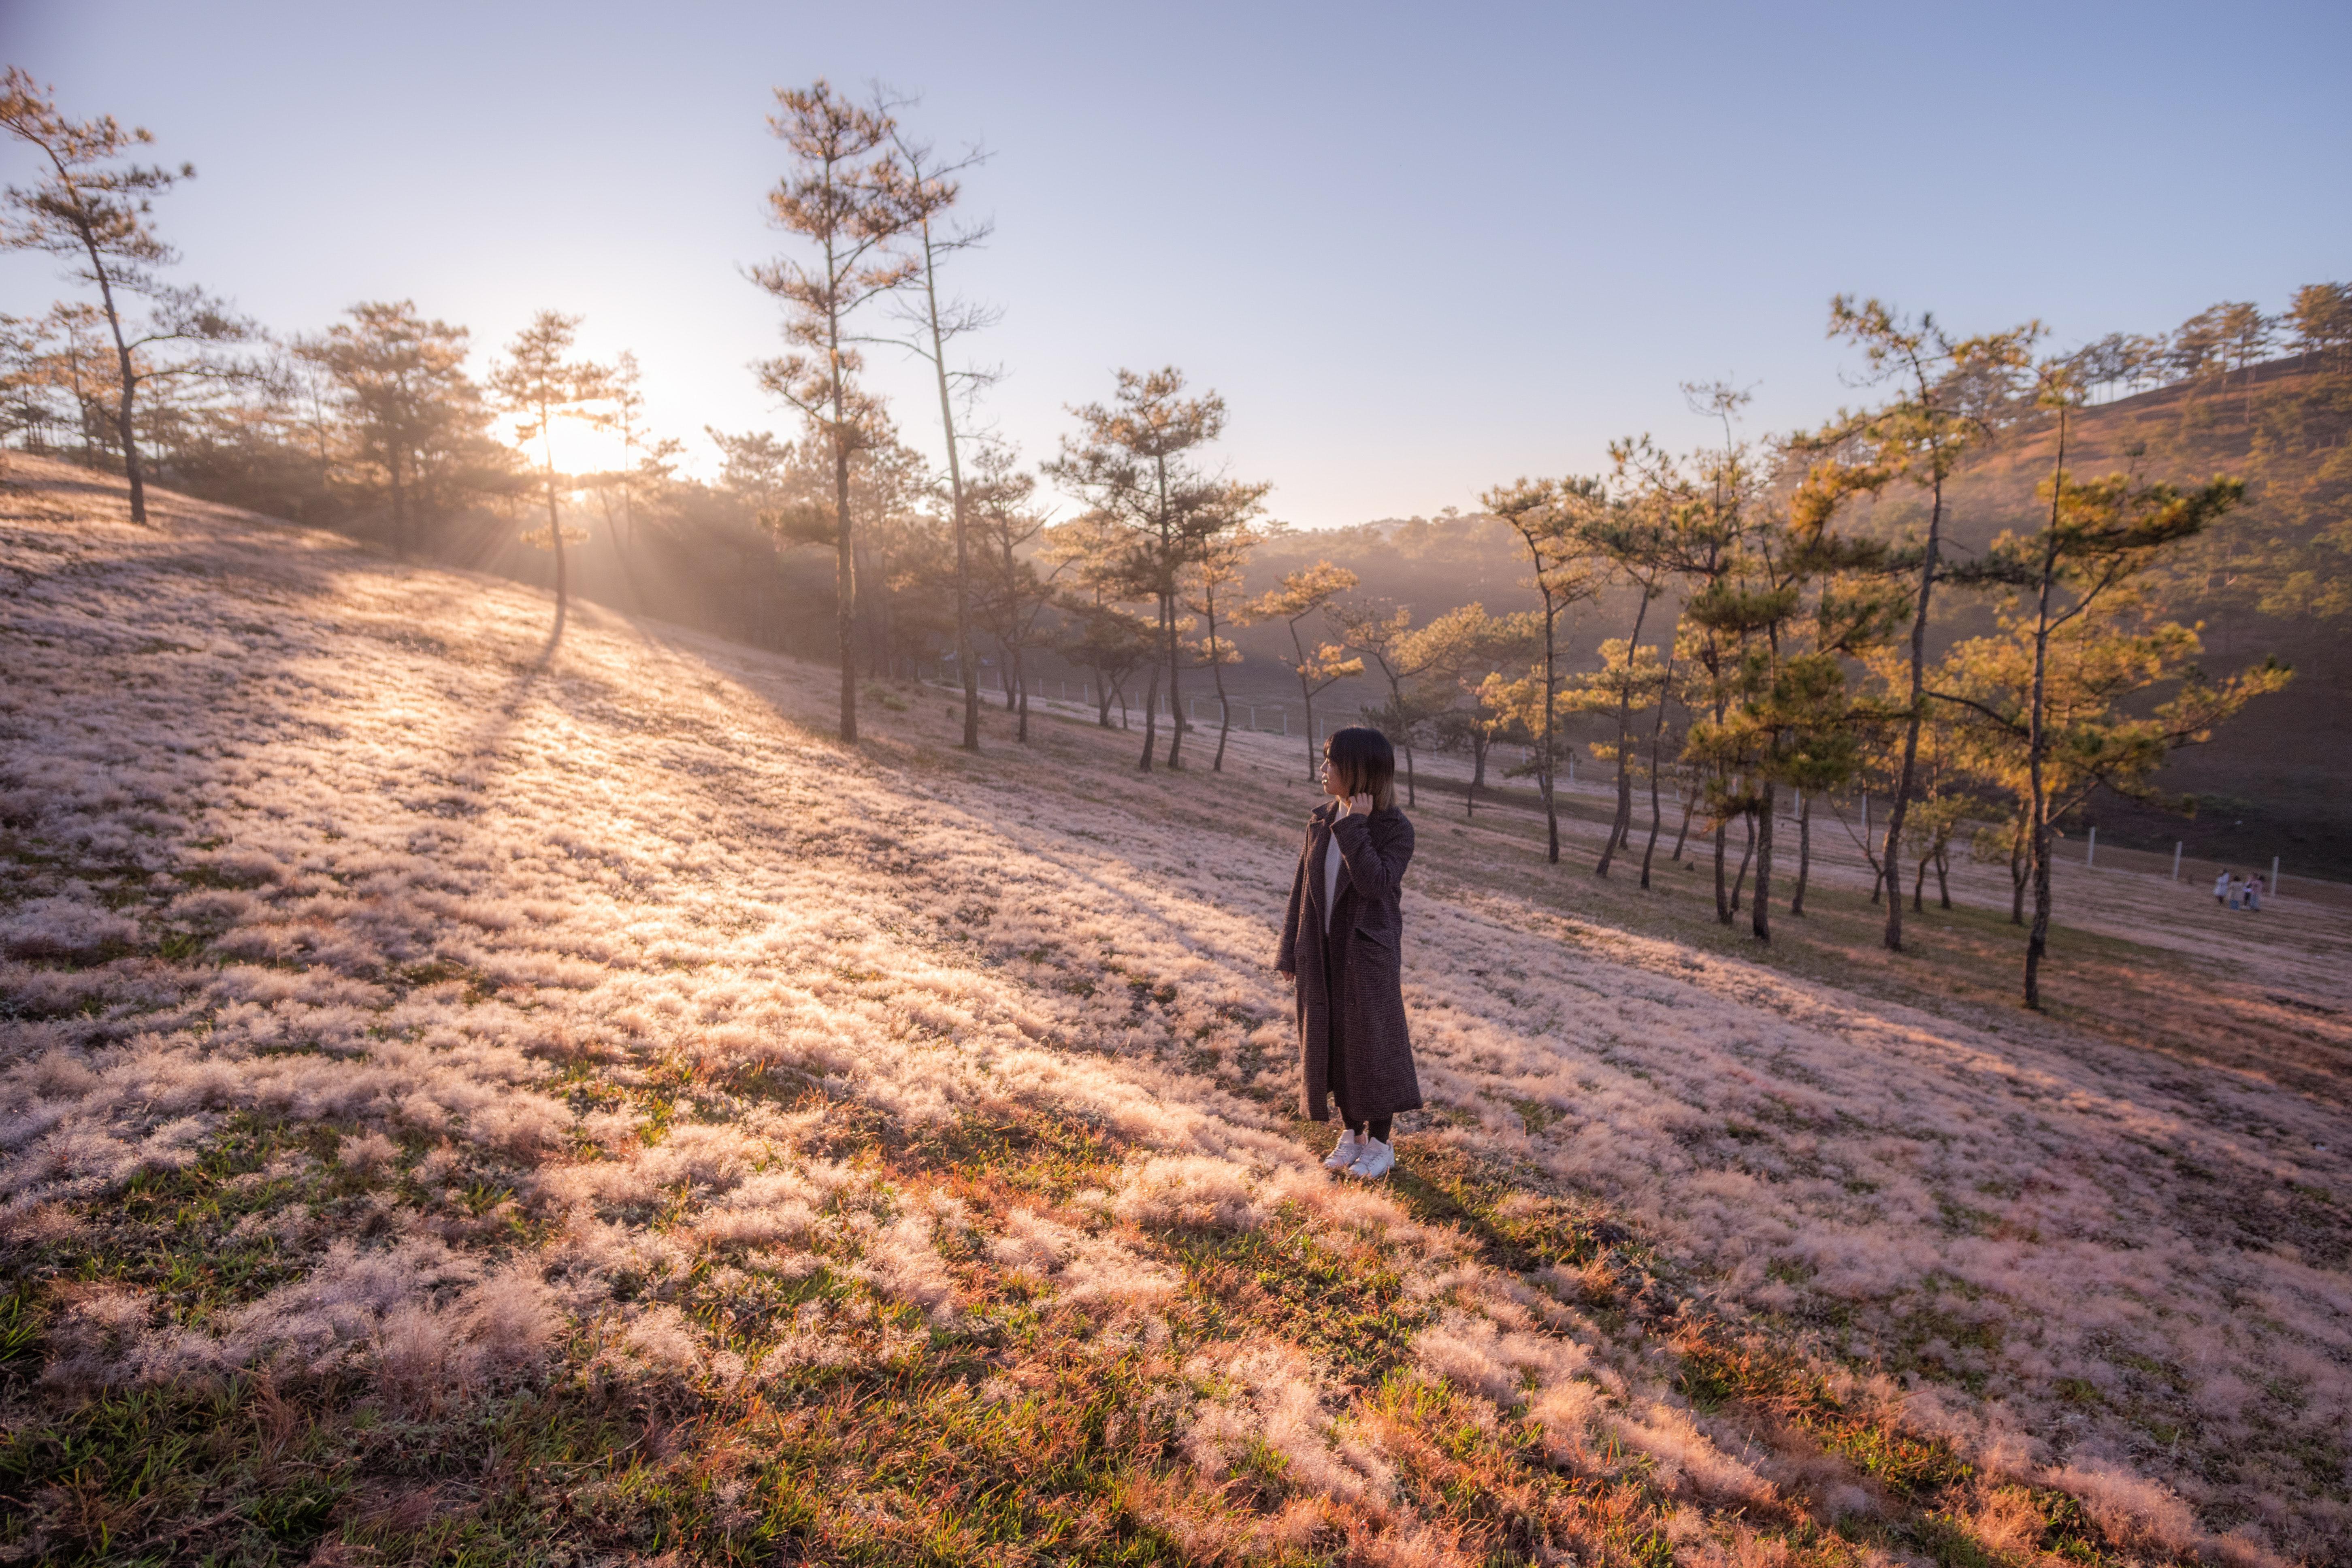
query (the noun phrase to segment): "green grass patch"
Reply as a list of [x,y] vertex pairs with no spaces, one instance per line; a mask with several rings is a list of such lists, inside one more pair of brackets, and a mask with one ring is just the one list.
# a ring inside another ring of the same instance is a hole
[[1186,1342],[1284,1340],[1327,1362],[1347,1383],[1368,1386],[1405,1363],[1412,1338],[1433,1316],[1433,1307],[1408,1295],[1403,1279],[1379,1245],[1328,1232],[1319,1235],[1297,1216],[1286,1216],[1258,1228],[1235,1234],[1202,1230],[1168,1236],[1169,1251],[1186,1280],[1180,1304],[1172,1316]]

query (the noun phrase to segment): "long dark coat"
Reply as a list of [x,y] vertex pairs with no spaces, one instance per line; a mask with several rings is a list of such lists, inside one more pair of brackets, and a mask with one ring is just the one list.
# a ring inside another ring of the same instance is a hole
[[[1297,1012],[1304,1068],[1303,1109],[1311,1120],[1328,1121],[1330,1022],[1336,1007],[1349,1113],[1370,1120],[1422,1107],[1400,984],[1401,882],[1415,847],[1413,828],[1394,806],[1355,816],[1328,800],[1310,818],[1280,942],[1277,969],[1296,976]],[[1328,994],[1322,867],[1327,846],[1336,835],[1343,862],[1328,936],[1344,944],[1342,995]]]

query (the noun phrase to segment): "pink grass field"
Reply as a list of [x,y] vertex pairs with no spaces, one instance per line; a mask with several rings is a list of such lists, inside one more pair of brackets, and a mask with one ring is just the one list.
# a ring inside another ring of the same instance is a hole
[[[0,1221],[24,1279],[142,1173],[189,1168],[239,1115],[331,1128],[340,1163],[457,1186],[488,1163],[514,1172],[530,1229],[467,1230],[387,1191],[367,1230],[334,1234],[294,1207],[268,1220],[299,1273],[195,1313],[136,1285],[51,1280],[42,1371],[9,1394],[12,1411],[249,1367],[461,1384],[579,1359],[745,1387],[970,1318],[968,1253],[1148,1342],[1181,1281],[1155,1225],[1255,1226],[1286,1205],[1382,1239],[1428,1310],[1414,1364],[1504,1421],[1540,1422],[1569,1468],[1633,1453],[1670,1502],[1675,1561],[1768,1562],[1793,1548],[1753,1521],[1889,1509],[1867,1473],[1723,1418],[1684,1394],[1670,1348],[1582,1300],[1572,1269],[1516,1276],[1404,1198],[1328,1184],[1295,1113],[1287,990],[1268,967],[1307,796],[1269,772],[1135,775],[1128,739],[1048,720],[1034,754],[957,755],[939,695],[911,689],[856,752],[830,740],[829,671],[583,605],[551,647],[547,597],[490,578],[394,563],[341,540],[165,495],[153,530],[131,528],[109,481],[16,457],[0,503]],[[2352,1127],[2342,1100],[2007,1010],[1904,1001],[1578,911],[1582,865],[1549,868],[1519,839],[1446,832],[1432,812],[1406,899],[1405,986],[1429,1108],[1402,1124],[1407,1163],[1447,1156],[1607,1210],[1702,1310],[1813,1366],[1853,1408],[1954,1448],[1981,1479],[2072,1493],[2115,1561],[2352,1562]],[[1238,1341],[1193,1354],[1174,1464],[1217,1486],[1261,1443],[1368,1561],[1476,1561],[1405,1502],[1377,1428],[1350,1419],[1337,1372],[1297,1344]],[[1102,1131],[1126,1151],[1117,1179],[1058,1210],[971,1219],[945,1189],[911,1191],[816,1134],[826,1110],[718,1093],[657,1126],[613,1094],[667,1071],[793,1076],[830,1104],[913,1129],[1038,1107]],[[2158,879],[2069,877],[2061,931],[2226,964],[2281,1003],[2269,1049],[2334,1062],[2352,1041],[2352,917],[2292,902],[2225,930]],[[681,1273],[718,1248],[736,1269],[789,1277],[830,1258],[903,1312],[889,1331],[817,1310],[750,1351],[623,1279]],[[1986,1505],[1968,1523],[1993,1562],[2040,1560]]]

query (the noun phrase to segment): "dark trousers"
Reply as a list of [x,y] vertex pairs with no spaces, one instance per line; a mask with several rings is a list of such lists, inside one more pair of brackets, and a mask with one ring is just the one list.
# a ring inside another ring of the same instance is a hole
[[1347,939],[1344,931],[1328,932],[1324,945],[1327,995],[1327,1080],[1344,1125],[1360,1135],[1366,1133],[1384,1142],[1390,1142],[1393,1119],[1385,1115],[1367,1121],[1351,1109],[1346,1076],[1343,1026],[1343,998],[1345,994]]

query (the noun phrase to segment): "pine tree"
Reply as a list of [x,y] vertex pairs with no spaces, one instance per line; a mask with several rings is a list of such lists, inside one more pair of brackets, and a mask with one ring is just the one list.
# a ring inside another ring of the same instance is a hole
[[863,366],[850,320],[859,309],[917,276],[918,264],[887,249],[909,221],[909,192],[891,141],[895,127],[887,115],[850,103],[821,79],[805,90],[778,89],[779,112],[768,118],[771,131],[788,149],[791,169],[768,197],[772,222],[814,247],[814,262],[785,257],[751,269],[752,279],[786,306],[785,337],[795,352],[759,365],[761,385],[800,412],[827,447],[833,471],[833,542],[835,552],[836,643],[840,667],[839,736],[846,743],[857,740],[857,633],[859,605],[856,541],[850,498],[852,459],[880,438],[880,405],[856,379]]
[[[581,317],[544,310],[509,343],[507,359],[492,372],[488,384],[505,410],[520,417],[516,435],[521,443],[540,442],[542,460],[542,486],[548,521],[543,543],[553,552],[555,567],[556,631],[560,636],[568,610],[567,545],[582,536],[568,533],[561,521],[553,434],[557,420],[566,419],[593,427],[607,424],[609,416],[597,406],[610,395],[610,372],[604,365],[566,357],[574,343]],[[542,542],[539,536],[526,536],[529,542]]]
[[[2031,534],[2003,533],[1979,560],[1952,571],[1955,582],[2007,593],[2001,635],[1956,647],[1930,695],[1971,715],[1982,736],[2007,761],[2011,786],[2021,798],[2033,908],[2025,956],[2022,992],[2027,1007],[2041,1007],[2040,969],[2047,952],[2052,910],[2051,853],[2053,822],[2103,784],[2127,793],[2146,793],[2146,781],[2170,750],[2200,742],[2252,698],[2282,688],[2289,672],[2272,662],[2216,682],[2196,668],[2196,632],[2151,615],[2135,584],[2167,551],[2200,533],[2242,500],[2243,483],[2223,477],[2189,491],[2119,474],[2081,481],[2065,470],[2067,438],[2079,388],[2065,365],[2052,363],[2042,372],[2042,400],[2056,416],[2056,458],[2040,493],[2047,509],[2042,527]],[[2141,695],[2157,687],[2171,687],[2174,695],[2152,705]],[[1899,890],[1890,872],[1890,899]]]
[[1252,603],[1248,612],[1255,620],[1285,622],[1297,656],[1291,667],[1301,686],[1310,780],[1319,776],[1320,757],[1316,743],[1313,703],[1315,697],[1339,680],[1363,673],[1364,664],[1336,641],[1310,641],[1301,626],[1311,617],[1328,613],[1336,597],[1356,586],[1358,574],[1326,560],[1286,574],[1277,587]]
[[[1181,581],[1215,541],[1247,523],[1270,485],[1225,482],[1202,468],[1194,451],[1222,434],[1226,416],[1224,402],[1213,392],[1187,398],[1183,373],[1171,365],[1145,375],[1121,369],[1111,402],[1072,407],[1083,428],[1044,470],[1087,505],[1103,526],[1123,541],[1125,569],[1154,602],[1162,662],[1150,685],[1154,694],[1161,673],[1167,680],[1171,723],[1167,765],[1181,769],[1184,721],[1181,696]],[[1138,768],[1150,771],[1156,742],[1157,697],[1147,697],[1144,746]]]
[[1558,760],[1557,732],[1561,686],[1559,620],[1570,607],[1597,596],[1604,582],[1600,557],[1587,538],[1583,526],[1605,503],[1605,490],[1600,480],[1580,477],[1559,480],[1523,479],[1485,492],[1481,505],[1511,527],[1527,552],[1533,574],[1528,581],[1542,599],[1541,658],[1530,678],[1536,684],[1532,693],[1523,689],[1524,682],[1501,682],[1488,687],[1529,730],[1535,742],[1531,761],[1548,820],[1547,860],[1557,865],[1560,854],[1555,782]]
[[1241,662],[1244,656],[1224,631],[1249,623],[1247,606],[1242,600],[1247,558],[1264,535],[1254,521],[1208,535],[1184,580],[1183,606],[1201,617],[1205,632],[1198,646],[1201,662],[1210,668],[1220,710],[1218,742],[1211,771],[1222,773],[1232,726],[1232,707],[1224,682],[1224,668]]
[[[877,114],[893,121],[892,142],[905,173],[903,223],[917,265],[907,282],[914,307],[902,314],[912,332],[898,342],[930,364],[937,387],[946,454],[955,557],[956,647],[964,695],[962,749],[976,752],[980,745],[978,663],[972,640],[975,596],[970,521],[956,413],[958,387],[967,395],[993,378],[993,374],[950,365],[949,343],[996,323],[1002,312],[964,300],[940,298],[940,268],[948,258],[984,244],[993,228],[989,223],[954,225],[947,220],[962,193],[958,176],[984,162],[986,155],[976,149],[951,162],[938,156],[930,144],[912,140],[895,122],[896,113],[911,102],[877,102]],[[1019,739],[1027,741],[1025,698],[1019,724]]]
[[1432,668],[1444,649],[1443,644],[1428,642],[1412,628],[1410,609],[1377,599],[1333,608],[1332,621],[1342,644],[1377,667],[1390,696],[1382,712],[1405,759],[1409,805],[1418,805],[1413,753],[1413,731],[1426,713],[1408,689]]
[[[1029,741],[1028,651],[1045,641],[1044,618],[1055,601],[1055,581],[1070,563],[1066,557],[1055,561],[1052,571],[1041,574],[1025,550],[1046,525],[1034,503],[1035,476],[1019,469],[1013,453],[997,447],[981,451],[961,495],[971,551],[971,622],[986,628],[1005,655],[1007,696],[1016,692],[1016,742],[1024,744]],[[966,654],[971,665],[967,691],[978,691],[977,660]]]
[[[1594,873],[1607,879],[1616,853],[1630,837],[1634,747],[1631,733],[1634,698],[1654,685],[1663,694],[1663,663],[1648,673],[1640,669],[1641,637],[1651,605],[1663,595],[1681,553],[1681,535],[1687,530],[1687,498],[1664,486],[1644,486],[1590,521],[1586,537],[1635,594],[1635,613],[1631,632],[1612,659],[1604,648],[1601,695],[1614,697],[1617,733],[1612,755],[1617,765],[1615,812]],[[1631,452],[1622,442],[1612,453]]]
[[1427,658],[1429,672],[1448,689],[1445,700],[1431,700],[1432,722],[1443,740],[1449,738],[1471,752],[1472,775],[1465,789],[1465,816],[1474,816],[1477,790],[1485,786],[1488,753],[1494,741],[1511,726],[1510,717],[1486,701],[1489,683],[1507,669],[1525,668],[1541,646],[1540,616],[1536,611],[1494,617],[1475,601],[1433,619],[1414,636],[1418,654]]
[[1878,542],[1841,537],[1829,527],[1843,490],[1839,470],[1823,464],[1791,496],[1782,517],[1759,520],[1743,535],[1727,570],[1712,578],[1687,606],[1688,618],[1731,650],[1718,712],[1694,725],[1685,756],[1713,764],[1717,781],[1712,806],[1718,820],[1736,814],[1750,819],[1756,882],[1750,928],[1759,942],[1769,942],[1779,792],[1786,787],[1818,793],[1841,786],[1853,775],[1864,731],[1886,721],[1885,709],[1853,698],[1849,679],[1851,662],[1882,644],[1903,624],[1907,605],[1885,577],[1888,551]]
[[397,554],[415,552],[421,544],[420,485],[426,465],[457,438],[481,426],[480,391],[465,374],[469,332],[460,326],[422,317],[413,301],[360,303],[344,312],[350,319],[299,344],[299,353],[324,371],[338,394],[344,421],[364,466],[383,475]]
[[[164,284],[155,270],[179,259],[155,232],[151,216],[152,201],[196,172],[189,163],[174,170],[127,161],[127,153],[155,140],[145,128],[124,129],[111,115],[78,122],[58,112],[52,92],[17,67],[0,74],[0,126],[35,148],[48,169],[32,187],[9,186],[0,197],[16,216],[0,228],[0,248],[36,250],[69,258],[68,277],[94,289],[114,352],[110,423],[125,467],[132,522],[147,522],[138,414],[140,389],[157,382],[205,374],[213,368],[203,348],[251,337],[253,328],[200,290]],[[143,325],[127,320],[130,300],[143,297],[152,303]],[[171,358],[162,352],[168,344],[186,352]]]
[[[1901,479],[1927,493],[1929,513],[1919,555],[1910,630],[1909,708],[1887,824],[1890,842],[1899,838],[1915,781],[1933,590],[1942,570],[1947,487],[1965,451],[1994,428],[1989,411],[2007,404],[2010,384],[2025,364],[2030,343],[2043,331],[2038,322],[1991,334],[1955,341],[1928,312],[1912,319],[1874,299],[1858,303],[1843,294],[1832,302],[1830,332],[1862,347],[1872,379],[1893,384],[1895,395],[1878,408],[1835,420],[1804,446],[1845,470],[1841,481],[1846,489],[1878,489]],[[1884,942],[1890,951],[1901,951],[1903,940],[1899,879],[1892,854],[1885,858],[1886,910]]]

